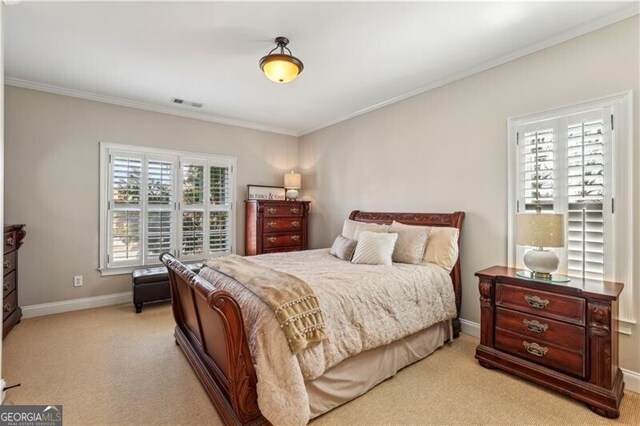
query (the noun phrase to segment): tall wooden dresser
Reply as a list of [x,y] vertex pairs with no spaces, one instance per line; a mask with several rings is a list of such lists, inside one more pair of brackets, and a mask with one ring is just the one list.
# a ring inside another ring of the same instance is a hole
[[618,310],[617,299],[624,286],[620,283],[570,277],[571,281],[567,283],[553,283],[524,279],[516,275],[517,269],[495,266],[478,272],[481,312],[481,331],[480,343],[476,350],[476,358],[483,367],[501,369],[584,402],[595,412],[603,416],[614,418],[619,416],[619,406],[624,387],[623,376],[618,364],[618,331],[617,322]]
[[18,251],[26,234],[24,229],[26,225],[9,225],[4,227],[4,237],[3,282],[3,339],[20,320],[22,315],[21,309],[18,305]]
[[245,255],[307,250],[307,242],[309,201],[283,201],[249,200],[246,204]]

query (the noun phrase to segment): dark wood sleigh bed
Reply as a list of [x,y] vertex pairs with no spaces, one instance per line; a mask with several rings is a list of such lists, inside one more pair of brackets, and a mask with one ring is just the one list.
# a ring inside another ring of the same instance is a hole
[[[173,314],[176,322],[175,333],[176,343],[180,346],[225,423],[231,425],[269,424],[258,408],[256,385],[257,379],[247,339],[241,310],[239,305],[230,293],[218,289],[206,280],[195,274],[170,254],[166,253],[159,258],[167,267],[170,277]],[[395,221],[410,225],[456,227],[461,230],[464,218],[463,211],[447,214],[425,213],[389,213],[363,212],[355,210],[348,217],[356,221],[385,224]],[[453,321],[453,333],[455,339],[460,333],[461,276],[460,255],[451,273],[456,302],[457,317]]]

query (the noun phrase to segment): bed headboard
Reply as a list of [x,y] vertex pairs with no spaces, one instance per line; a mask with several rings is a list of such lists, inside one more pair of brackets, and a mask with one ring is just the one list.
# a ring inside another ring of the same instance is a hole
[[[390,224],[394,221],[409,225],[431,226],[452,227],[458,228],[462,233],[462,226],[465,214],[464,212],[444,213],[406,213],[384,212],[366,212],[355,210],[349,215],[349,219],[356,221],[383,224]],[[460,332],[460,324],[459,319],[461,304],[461,281],[460,254],[451,274],[456,301],[457,317],[454,321],[454,336],[457,337]],[[458,240],[459,253],[461,253],[460,248],[461,234]]]

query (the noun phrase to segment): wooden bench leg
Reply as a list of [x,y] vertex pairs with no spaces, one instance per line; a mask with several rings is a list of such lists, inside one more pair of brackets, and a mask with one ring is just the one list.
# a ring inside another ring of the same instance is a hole
[[135,309],[136,313],[141,313],[143,304],[141,303],[137,303],[139,304],[135,304]]

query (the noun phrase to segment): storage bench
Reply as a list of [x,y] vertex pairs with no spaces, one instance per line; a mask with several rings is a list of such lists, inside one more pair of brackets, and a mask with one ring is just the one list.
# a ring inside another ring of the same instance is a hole
[[[140,313],[142,309],[143,304],[146,303],[167,300],[171,298],[170,285],[167,269],[163,266],[157,267],[146,267],[134,269],[132,274],[133,290],[133,302],[135,306],[136,313]],[[200,263],[192,264],[185,265],[196,274],[200,271]]]

